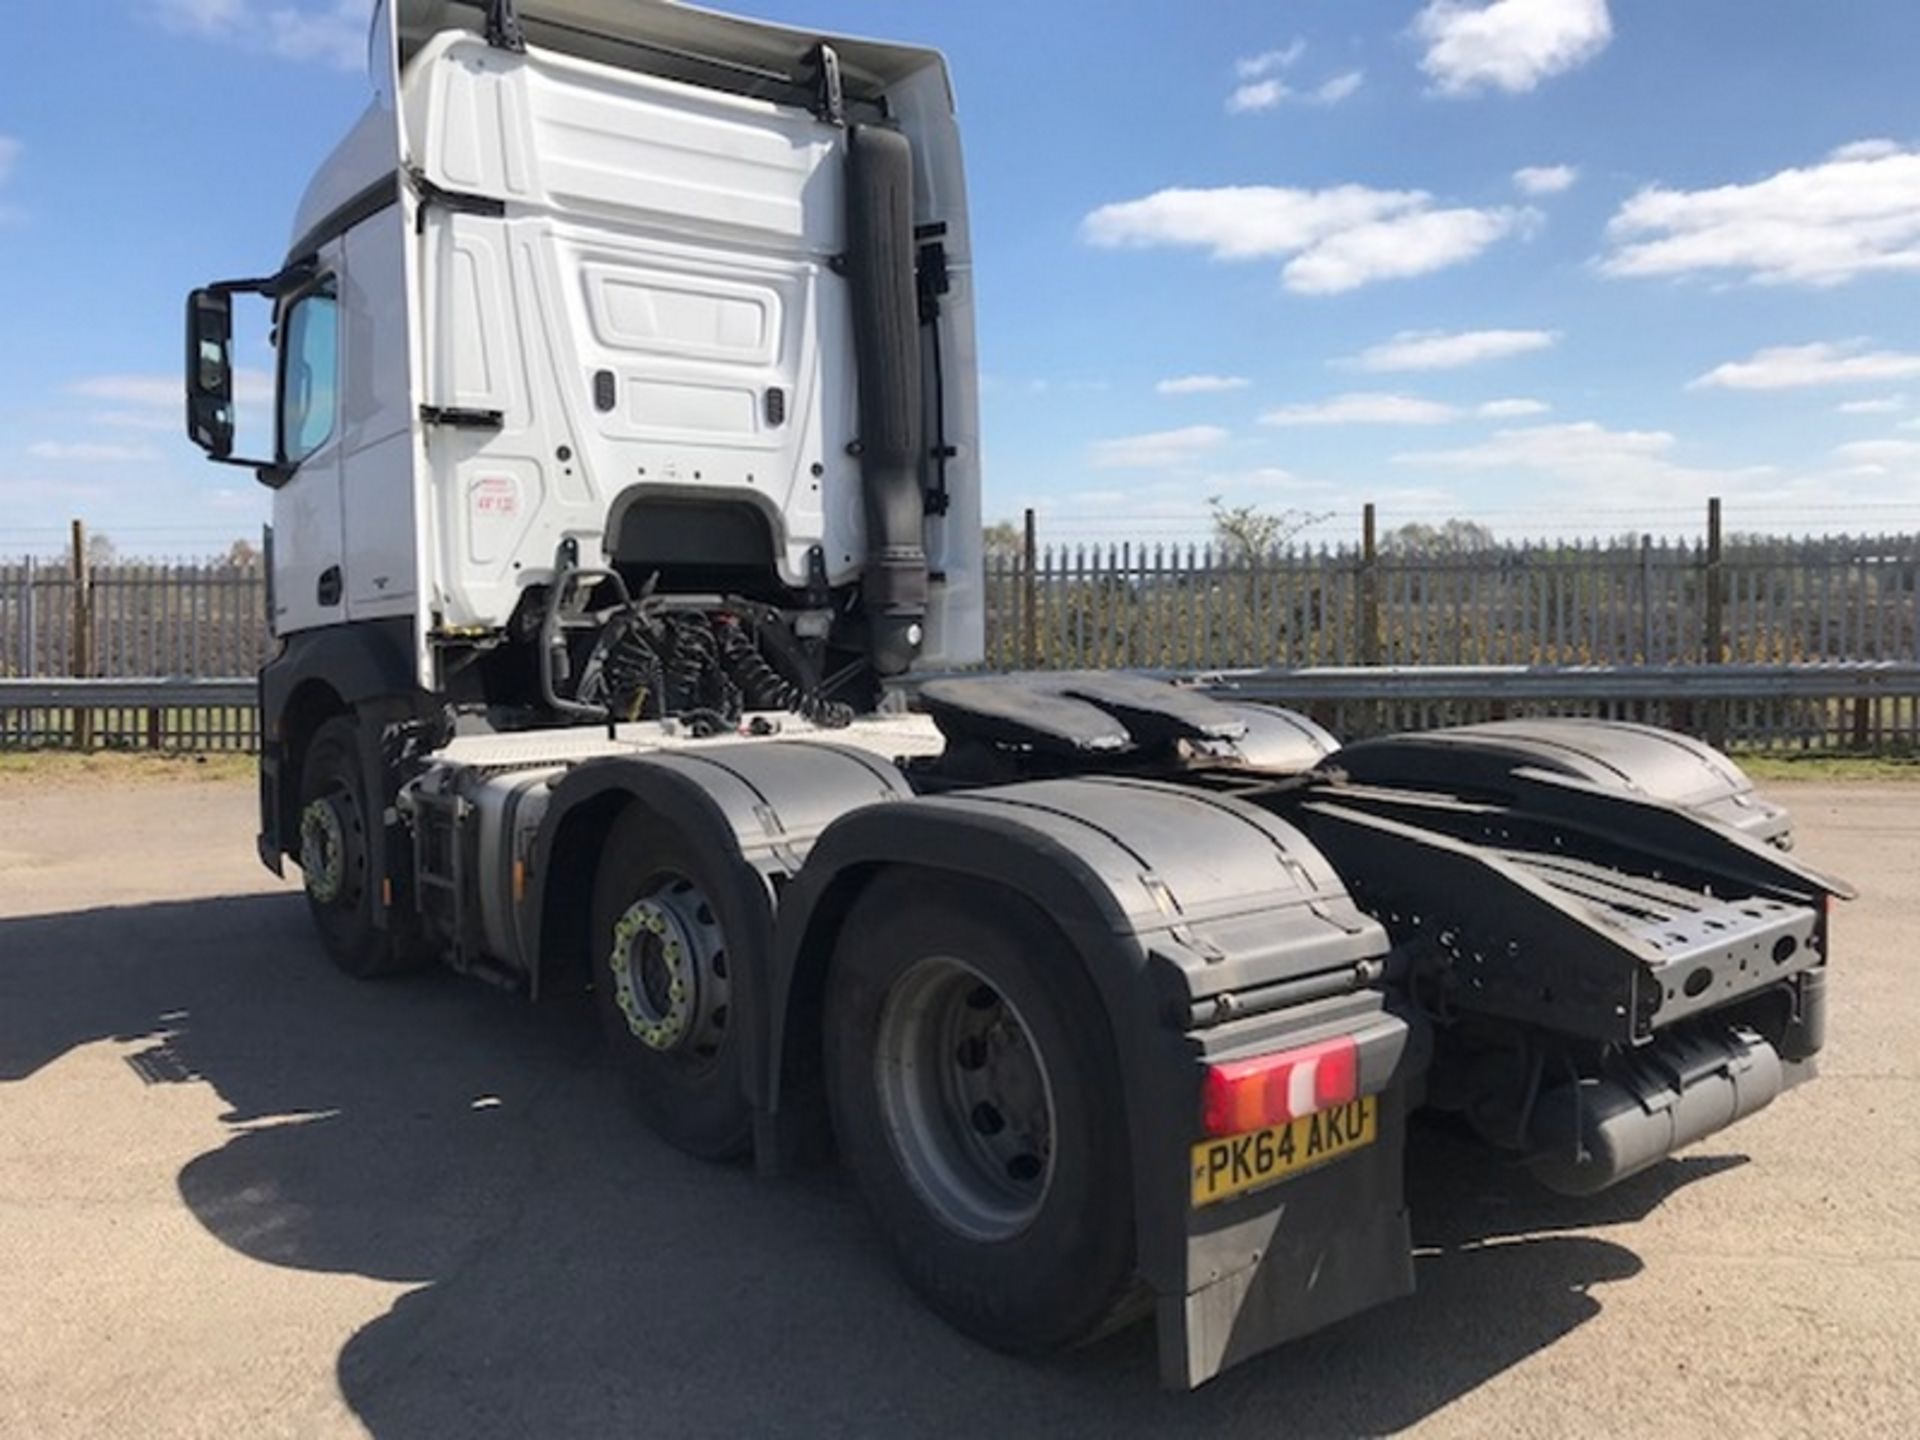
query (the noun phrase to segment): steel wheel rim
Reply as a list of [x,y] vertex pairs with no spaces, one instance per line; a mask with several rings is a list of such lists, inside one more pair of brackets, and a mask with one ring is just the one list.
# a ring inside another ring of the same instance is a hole
[[1029,1228],[1043,1207],[1053,1180],[1057,1121],[1052,1085],[1042,1054],[1024,1017],[1005,994],[967,963],[947,956],[919,959],[890,990],[881,1012],[875,1056],[876,1080],[883,1123],[901,1171],[944,1226],[968,1239],[989,1242],[1009,1239]]
[[349,905],[358,902],[357,870],[364,865],[364,856],[353,842],[360,827],[357,809],[350,794],[337,787],[310,801],[301,812],[301,866],[304,886],[311,898],[320,906],[332,906],[346,900]]
[[712,904],[697,885],[685,876],[670,874],[658,876],[615,921],[608,961],[614,1003],[630,1034],[649,1049],[675,1058],[691,1068],[704,1068],[718,1058],[730,1017],[730,981],[725,939]]

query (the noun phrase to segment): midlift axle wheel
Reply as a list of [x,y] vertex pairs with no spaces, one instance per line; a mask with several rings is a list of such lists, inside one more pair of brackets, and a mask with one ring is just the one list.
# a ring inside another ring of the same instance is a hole
[[743,1089],[740,1055],[745,1039],[736,1003],[749,975],[734,947],[754,943],[748,918],[729,910],[727,877],[673,825],[636,804],[617,821],[602,854],[592,906],[593,988],[603,1031],[634,1103],[653,1129],[676,1147],[702,1158],[723,1159],[743,1154],[750,1146],[752,1114]]

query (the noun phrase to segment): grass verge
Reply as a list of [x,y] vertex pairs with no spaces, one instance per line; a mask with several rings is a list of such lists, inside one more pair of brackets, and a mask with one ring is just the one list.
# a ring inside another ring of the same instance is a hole
[[1827,783],[1842,782],[1920,782],[1920,756],[1906,755],[1875,756],[1861,755],[1750,753],[1735,753],[1732,757],[1753,780],[1759,782],[1802,781]]
[[0,790],[50,783],[119,786],[131,784],[251,782],[256,772],[255,756],[237,752],[195,754],[164,752],[135,753],[106,751],[83,753],[47,750],[0,751]]

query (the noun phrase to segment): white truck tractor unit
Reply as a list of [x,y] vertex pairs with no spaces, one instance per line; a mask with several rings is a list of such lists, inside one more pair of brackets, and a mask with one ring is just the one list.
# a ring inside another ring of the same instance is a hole
[[[361,977],[439,961],[539,996],[587,989],[640,1114],[677,1147],[778,1173],[834,1150],[852,1170],[909,1283],[943,1316],[994,1347],[1045,1353],[1151,1314],[1168,1384],[1191,1387],[1249,1356],[1413,1288],[1402,1166],[1410,1113],[1442,1110],[1564,1192],[1592,1193],[1745,1116],[1808,1075],[1823,1032],[1830,882],[1790,856],[1786,821],[1724,757],[1677,734],[1576,720],[1521,721],[1341,745],[1304,716],[1113,673],[951,677],[984,651],[972,256],[956,116],[944,62],[929,50],[796,31],[655,0],[382,0],[372,30],[373,100],[312,182],[276,272],[195,290],[188,307],[189,433],[218,462],[250,465],[273,491],[270,610],[279,648],[261,674],[260,855],[276,872],[291,858],[331,958]],[[270,458],[236,457],[231,344],[235,295],[265,297],[277,352],[277,424]]]

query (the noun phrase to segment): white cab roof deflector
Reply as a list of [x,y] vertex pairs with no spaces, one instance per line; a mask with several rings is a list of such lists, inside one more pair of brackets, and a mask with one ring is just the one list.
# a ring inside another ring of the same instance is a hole
[[[827,35],[714,13],[668,0],[518,0],[517,9],[529,44],[609,65],[794,104],[810,88],[810,56],[823,40],[837,52],[850,96],[884,90],[929,67],[945,68],[940,54],[929,49]],[[396,0],[401,65],[435,34],[450,27],[484,31],[485,0]]]
[[[835,49],[850,99],[866,98],[928,70],[938,75],[949,113],[953,103],[943,57],[931,49],[828,35],[714,13],[668,0],[518,0],[517,11],[530,44],[612,66],[792,105],[809,105],[813,91],[813,55],[823,41]],[[405,146],[393,109],[393,55],[373,53],[375,99],[358,124],[319,171],[298,208],[293,233],[295,247],[331,214],[393,173]],[[486,0],[382,0],[374,16],[372,49],[377,51],[397,40],[401,70],[435,34],[451,29],[485,33]],[[389,13],[398,20],[397,28],[388,29]]]

